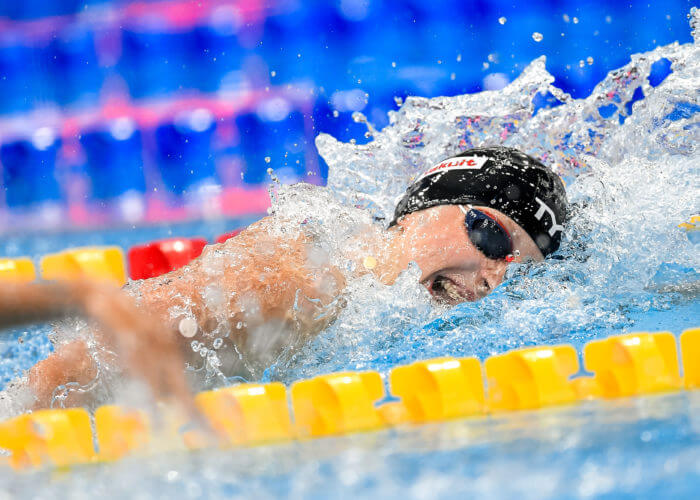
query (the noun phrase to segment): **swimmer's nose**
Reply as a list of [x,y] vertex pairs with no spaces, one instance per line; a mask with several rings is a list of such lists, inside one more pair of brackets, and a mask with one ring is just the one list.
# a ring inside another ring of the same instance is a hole
[[482,266],[478,276],[477,285],[477,292],[480,297],[485,297],[502,282],[507,266],[507,262],[500,260],[490,260]]

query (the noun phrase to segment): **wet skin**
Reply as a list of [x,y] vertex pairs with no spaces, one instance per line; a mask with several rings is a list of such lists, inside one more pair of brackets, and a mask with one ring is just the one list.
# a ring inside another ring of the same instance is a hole
[[[421,282],[439,301],[451,304],[467,301],[475,301],[487,295],[502,282],[508,263],[504,260],[489,259],[473,245],[469,237],[464,222],[465,216],[457,205],[447,205],[435,207],[410,214],[399,220],[396,228],[391,230],[397,232],[396,244],[392,252],[398,268],[405,269],[411,261],[416,262],[421,270]],[[478,209],[494,218],[506,228],[513,242],[514,252],[514,262],[521,262],[527,259],[538,261],[544,260],[542,254],[530,236],[515,221],[498,211],[490,208],[474,206]]]

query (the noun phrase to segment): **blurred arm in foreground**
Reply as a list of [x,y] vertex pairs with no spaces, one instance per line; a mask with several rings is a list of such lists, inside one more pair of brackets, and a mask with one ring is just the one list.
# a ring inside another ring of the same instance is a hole
[[[174,399],[188,409],[192,408],[192,396],[187,386],[182,368],[182,355],[173,335],[164,325],[137,308],[132,298],[120,290],[106,285],[84,281],[72,282],[24,284],[4,284],[0,289],[0,330],[27,324],[52,321],[79,314],[95,322],[99,329],[99,340],[117,353],[117,360],[127,371],[148,384],[156,397]],[[85,342],[78,340],[61,346],[46,359],[36,364],[29,372],[29,384],[36,397],[36,407],[46,407],[50,405],[53,392],[56,386],[71,381],[86,383],[95,373]]]

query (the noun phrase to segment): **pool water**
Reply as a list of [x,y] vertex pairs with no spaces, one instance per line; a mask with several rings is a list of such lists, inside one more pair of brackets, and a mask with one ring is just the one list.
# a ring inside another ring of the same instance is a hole
[[[316,144],[329,166],[328,189],[276,186],[271,212],[312,228],[323,246],[332,254],[351,228],[373,217],[386,220],[411,177],[439,159],[471,147],[498,143],[518,147],[545,160],[564,177],[573,209],[559,252],[545,264],[512,265],[503,284],[484,300],[449,308],[433,307],[427,292],[417,284],[418,269],[410,268],[391,287],[363,278],[348,284],[347,305],[333,324],[299,350],[272,362],[250,380],[291,382],[300,378],[341,370],[378,370],[384,377],[394,365],[446,355],[486,357],[524,346],[569,343],[580,349],[588,341],[624,332],[669,330],[677,334],[700,323],[700,254],[694,237],[676,226],[699,211],[697,191],[700,162],[700,46],[697,38],[700,14],[692,12],[695,43],[660,47],[649,53],[634,55],[628,65],[610,73],[586,99],[574,99],[555,87],[542,59],[534,60],[518,79],[501,91],[431,99],[411,98],[390,117],[391,125],[376,133],[369,145],[346,144],[321,134]],[[108,497],[141,496],[145,498],[268,497],[544,498],[695,498],[700,490],[700,393],[696,391],[579,405],[265,447],[163,455],[79,468],[68,473],[45,471],[19,475],[0,470],[1,497]],[[213,221],[173,227],[7,238],[0,249],[7,255],[39,255],[76,244],[117,244],[123,247],[164,236],[209,236],[229,230],[243,221]],[[47,327],[38,327],[2,341],[1,377],[4,383],[48,353]],[[661,62],[671,73],[649,78]]]
[[52,498],[122,498],[126,497],[155,498],[462,498],[696,498],[700,474],[700,393],[694,392],[603,402],[592,402],[573,407],[510,414],[493,418],[478,418],[297,443],[230,450],[214,450],[128,459],[111,464],[72,468],[71,472],[43,471],[23,475],[0,469],[0,477],[6,497]]

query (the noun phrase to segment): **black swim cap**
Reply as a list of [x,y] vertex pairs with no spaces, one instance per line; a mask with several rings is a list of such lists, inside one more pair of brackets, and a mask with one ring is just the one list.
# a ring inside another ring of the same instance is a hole
[[559,248],[568,203],[563,183],[558,175],[537,160],[515,149],[497,146],[471,149],[441,162],[424,173],[410,186],[397,205],[391,226],[402,216],[424,209],[440,205],[461,205],[470,204],[493,208],[509,216],[527,232],[545,257]]

